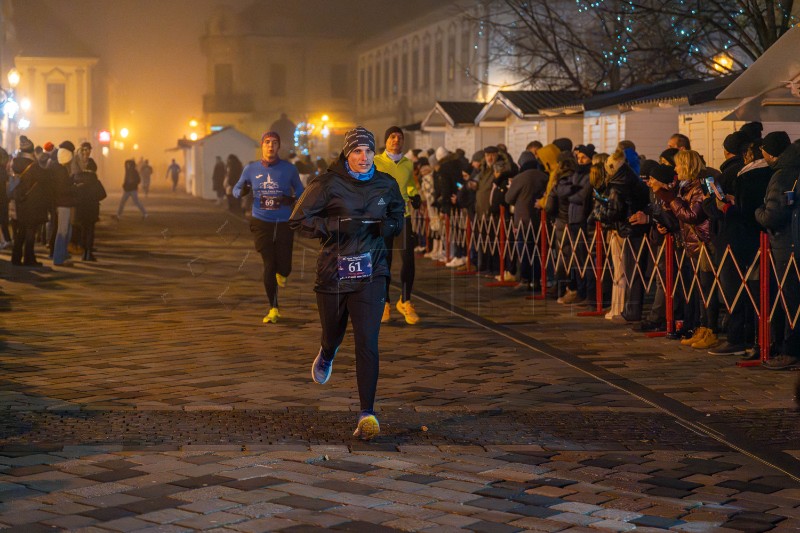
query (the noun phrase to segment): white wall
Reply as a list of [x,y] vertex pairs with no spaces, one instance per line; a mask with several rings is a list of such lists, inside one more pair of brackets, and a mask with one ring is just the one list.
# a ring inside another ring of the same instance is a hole
[[458,148],[462,148],[465,152],[468,159],[476,150],[476,133],[477,127],[467,127],[455,128],[447,126],[445,130],[445,136],[444,145],[449,151],[453,152]]
[[516,160],[530,141],[539,140],[543,145],[547,143],[547,128],[546,121],[542,119],[525,120],[519,118],[512,114],[507,120],[505,144],[507,145],[510,155]]
[[568,138],[572,140],[574,146],[584,143],[584,122],[582,114],[575,116],[569,116],[550,118],[546,119],[546,135],[547,142],[542,144],[550,143],[554,140],[560,138]]
[[666,148],[670,136],[678,131],[678,107],[667,107],[663,108],[655,107],[627,112],[623,115],[624,125],[624,138],[635,142],[637,154],[645,156],[649,159],[657,159],[659,154]]
[[618,112],[614,112],[613,114],[597,112],[589,112],[584,114],[584,144],[589,143],[594,144],[597,152],[613,153],[619,142],[625,134],[624,129],[624,124]]

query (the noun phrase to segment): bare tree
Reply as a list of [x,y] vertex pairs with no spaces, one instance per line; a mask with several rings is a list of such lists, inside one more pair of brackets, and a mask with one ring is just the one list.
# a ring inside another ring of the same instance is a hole
[[[545,89],[576,88],[587,94],[602,90],[613,90],[633,85],[675,79],[700,78],[742,69],[760,55],[797,21],[791,15],[795,0],[577,0],[487,0],[487,9],[479,20],[490,32],[489,61],[515,74],[520,86]],[[720,52],[727,52],[725,61],[720,61]]]
[[[668,19],[673,27],[673,34],[679,42],[691,41],[694,46],[692,50],[696,61],[711,69],[719,71],[740,70],[754,61],[798,21],[792,14],[796,5],[795,0],[634,0],[633,4],[642,14]],[[721,53],[726,54],[731,62],[721,65],[719,59]]]
[[491,0],[487,11],[481,20],[490,30],[490,61],[514,73],[519,80],[519,85],[545,89],[576,88],[587,94],[602,90],[610,90],[641,83],[649,83],[678,78],[696,77],[697,72],[684,43],[678,43],[672,36],[668,21],[655,12],[636,11],[629,1],[611,0],[588,3],[560,0]]

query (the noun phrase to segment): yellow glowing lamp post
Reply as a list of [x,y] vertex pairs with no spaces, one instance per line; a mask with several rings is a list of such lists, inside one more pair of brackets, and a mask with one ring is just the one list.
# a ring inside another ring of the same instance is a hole
[[192,128],[196,128],[198,125],[198,121],[195,119],[191,119],[189,123],[190,127]]
[[130,132],[129,131],[127,128],[122,128],[120,131],[120,137],[124,139],[128,137]]
[[7,75],[9,86],[13,89],[17,87],[20,81],[20,73],[14,68],[12,68]]
[[198,135],[196,132],[192,132],[189,137],[191,139],[189,140],[195,141],[198,139]]

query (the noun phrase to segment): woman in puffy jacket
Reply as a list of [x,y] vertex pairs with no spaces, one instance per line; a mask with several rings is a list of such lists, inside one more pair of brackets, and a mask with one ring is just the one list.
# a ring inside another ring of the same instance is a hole
[[709,221],[703,205],[705,195],[701,184],[707,172],[701,157],[695,150],[679,151],[675,156],[675,170],[681,183],[677,192],[654,180],[650,180],[653,190],[680,222],[681,234],[686,255],[681,266],[683,288],[688,293],[692,284],[692,278],[697,275],[700,285],[691,289],[683,327],[688,331],[694,329],[694,334],[690,338],[682,340],[682,344],[698,348],[708,348],[717,343],[716,324],[709,324],[709,317],[704,301],[710,299],[709,294],[713,285],[713,269],[711,265],[710,234]]

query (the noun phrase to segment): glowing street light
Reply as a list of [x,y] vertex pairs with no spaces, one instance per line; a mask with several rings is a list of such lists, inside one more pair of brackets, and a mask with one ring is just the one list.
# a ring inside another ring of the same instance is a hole
[[129,130],[126,128],[122,128],[120,131],[120,136],[124,139],[128,137],[129,135]]
[[720,73],[724,73],[731,72],[734,63],[733,59],[730,55],[724,52],[713,57],[713,68]]
[[14,67],[8,72],[7,77],[9,85],[12,89],[16,88],[20,81],[20,74]]
[[326,114],[324,114],[323,116],[322,114],[321,121],[324,123],[329,121],[329,116]]
[[196,132],[192,132],[190,135],[190,140],[195,141],[198,139],[198,135]]
[[195,128],[198,126],[198,121],[195,119],[191,119],[189,123],[190,127]]
[[32,105],[31,101],[29,98],[25,98],[20,102],[21,108],[21,109],[25,111],[29,111],[31,109]]

